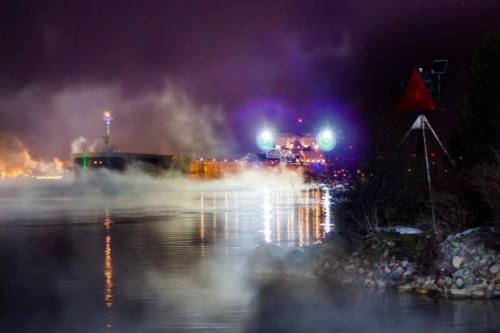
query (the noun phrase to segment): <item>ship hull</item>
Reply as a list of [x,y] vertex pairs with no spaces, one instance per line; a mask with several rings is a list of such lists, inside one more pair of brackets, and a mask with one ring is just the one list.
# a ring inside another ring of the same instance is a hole
[[92,153],[87,153],[73,154],[73,159],[74,171],[77,176],[89,171],[104,170],[119,172],[124,172],[133,169],[152,174],[159,174],[171,168],[176,158],[172,155],[163,155],[136,153],[120,152],[106,152]]

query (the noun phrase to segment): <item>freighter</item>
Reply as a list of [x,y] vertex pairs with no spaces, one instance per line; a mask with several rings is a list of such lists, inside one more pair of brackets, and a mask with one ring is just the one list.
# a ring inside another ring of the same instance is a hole
[[134,168],[152,174],[158,174],[172,167],[176,159],[176,155],[164,155],[140,153],[126,152],[117,151],[112,144],[110,130],[112,119],[111,112],[107,111],[103,115],[103,119],[106,129],[106,133],[104,137],[104,147],[95,152],[85,152],[77,153],[72,155],[73,160],[74,172],[78,176],[87,171],[99,169],[105,169],[119,172],[123,172],[129,169]]

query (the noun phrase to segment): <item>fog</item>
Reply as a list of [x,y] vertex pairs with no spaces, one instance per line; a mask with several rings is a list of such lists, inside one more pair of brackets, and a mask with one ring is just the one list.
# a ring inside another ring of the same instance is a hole
[[[264,204],[278,206],[274,193],[284,191],[299,193],[318,186],[305,183],[300,174],[280,169],[250,170],[213,180],[194,180],[176,172],[153,178],[133,170],[123,174],[105,171],[87,179],[36,180],[16,179],[0,181],[0,270],[3,280],[0,289],[0,304],[8,304],[0,318],[0,325],[9,331],[24,332],[102,332],[112,330],[119,332],[314,332],[442,332],[458,326],[457,331],[466,331],[473,322],[494,322],[492,315],[499,307],[492,302],[467,302],[418,298],[412,296],[331,287],[315,278],[311,266],[309,277],[302,279],[292,278],[279,272],[269,275],[257,275],[247,263],[249,256],[260,255],[264,261],[268,256],[262,254],[277,252],[286,254],[280,258],[298,258],[304,253],[303,249],[267,244],[262,236],[256,237],[264,219]],[[306,207],[308,201],[299,200],[281,204],[291,212]],[[200,223],[206,223],[205,239],[200,238]],[[238,213],[240,226],[238,234],[234,228]],[[269,218],[276,219],[277,215],[271,209]],[[239,209],[234,206],[237,192]],[[254,252],[255,246],[267,250]]]
[[199,209],[198,204],[193,202],[193,197],[197,199],[201,193],[208,193],[220,191],[257,191],[267,188],[276,190],[283,189],[297,189],[306,188],[311,186],[304,183],[303,176],[299,173],[280,168],[266,170],[248,170],[233,174],[229,174],[220,179],[206,180],[194,180],[185,175],[175,171],[169,172],[160,177],[155,177],[145,174],[138,170],[131,169],[126,173],[119,173],[102,170],[76,180],[71,173],[59,180],[7,179],[0,180],[0,223],[17,223],[21,220],[28,222],[33,218],[46,220],[63,214],[74,217],[78,222],[78,217],[93,211],[106,208],[123,210],[142,209],[160,210],[164,209],[177,210],[188,210]]
[[[113,143],[120,151],[134,151],[154,153],[199,154],[223,156],[233,150],[231,131],[225,125],[226,116],[223,106],[196,101],[180,84],[167,80],[160,88],[146,91],[137,91],[131,95],[119,84],[76,84],[58,88],[42,85],[33,85],[8,95],[0,95],[0,111],[6,120],[0,126],[0,135],[9,137],[31,153],[35,159],[50,161],[55,157],[66,161],[70,154],[95,145],[101,140],[105,132],[102,117],[103,110],[111,110],[114,118],[111,131]],[[21,117],[25,128],[30,127],[29,131],[15,132]],[[0,150],[3,143],[0,136]],[[0,161],[6,157],[2,154]]]

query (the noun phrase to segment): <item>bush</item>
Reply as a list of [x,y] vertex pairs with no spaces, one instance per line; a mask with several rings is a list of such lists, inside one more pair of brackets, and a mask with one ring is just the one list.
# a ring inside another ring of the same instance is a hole
[[486,162],[479,165],[474,168],[471,173],[470,182],[473,188],[479,195],[480,200],[484,203],[491,212],[491,216],[494,220],[495,224],[499,224],[500,216],[500,153],[496,150],[492,149],[491,160],[490,162]]

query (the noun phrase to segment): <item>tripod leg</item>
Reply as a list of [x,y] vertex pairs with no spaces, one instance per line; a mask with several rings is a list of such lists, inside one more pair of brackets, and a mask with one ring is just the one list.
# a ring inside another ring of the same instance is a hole
[[434,137],[438,143],[453,166],[454,167],[456,168],[456,165],[454,161],[451,157],[446,149],[439,138],[434,130],[426,118],[425,123],[425,125],[430,129]]
[[406,139],[413,129],[413,127],[410,127],[410,128],[406,134],[404,136],[394,151],[387,160],[384,164],[382,169],[386,169],[385,168],[395,155],[399,150]]
[[435,210],[433,197],[432,190],[432,186],[430,172],[428,154],[427,148],[426,137],[425,132],[427,124],[425,122],[422,127],[422,133],[424,149],[425,161],[426,165],[426,169],[428,188],[431,207],[433,226],[434,235],[437,236],[438,232],[436,223]]

